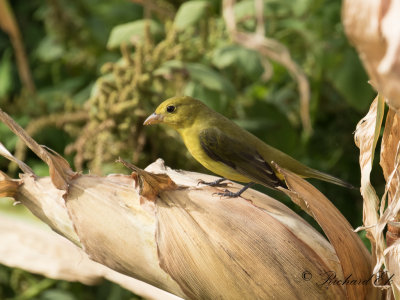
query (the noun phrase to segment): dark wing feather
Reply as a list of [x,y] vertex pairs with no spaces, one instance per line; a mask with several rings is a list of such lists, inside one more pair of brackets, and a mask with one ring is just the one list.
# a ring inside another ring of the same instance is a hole
[[229,136],[217,128],[210,128],[202,131],[199,133],[200,144],[202,148],[211,159],[221,162],[230,167],[239,173],[247,177],[257,183],[273,188],[280,186],[287,186],[275,174],[271,167],[261,156],[255,149],[245,144],[244,142]]

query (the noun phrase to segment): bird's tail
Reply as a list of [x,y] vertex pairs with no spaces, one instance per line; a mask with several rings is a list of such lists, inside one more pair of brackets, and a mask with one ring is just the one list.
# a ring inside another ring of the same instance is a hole
[[335,184],[341,186],[352,189],[357,189],[354,186],[340,179],[325,173],[319,171],[314,169],[309,169],[307,173],[307,177],[315,178],[321,180]]

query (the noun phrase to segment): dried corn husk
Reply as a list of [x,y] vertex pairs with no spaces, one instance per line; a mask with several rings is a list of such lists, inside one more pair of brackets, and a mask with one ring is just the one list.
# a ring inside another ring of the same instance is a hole
[[[349,1],[345,0],[343,6],[343,22],[346,33],[353,44],[356,48],[374,87],[381,96],[381,101],[385,100],[389,107],[382,141],[380,162],[386,182],[385,194],[379,199],[369,180],[376,143],[380,134],[380,126],[383,114],[383,103],[378,114],[371,114],[372,106],[369,115],[377,121],[378,126],[372,123],[368,125],[359,123],[357,130],[362,127],[366,129],[356,134],[361,139],[371,141],[371,132],[375,132],[374,146],[372,149],[360,148],[360,157],[371,156],[368,165],[361,164],[364,181],[364,189],[362,189],[364,200],[364,227],[371,242],[376,265],[374,270],[387,270],[390,276],[395,275],[390,282],[395,298],[399,299],[400,278],[397,274],[398,268],[394,262],[400,260],[397,243],[400,236],[399,193],[398,181],[399,125],[398,115],[400,107],[400,18],[400,0],[384,1],[371,0],[363,1]],[[384,231],[387,227],[386,244],[384,237]]]
[[[344,218],[328,200],[307,182],[293,174],[284,170],[290,190],[286,192],[298,201],[302,201],[325,231],[332,244],[286,206],[275,200],[251,189],[243,198],[221,198],[213,194],[219,189],[197,185],[199,179],[210,180],[210,176],[182,171],[175,171],[168,168],[159,160],[144,170],[131,166],[135,171],[132,176],[114,175],[103,177],[74,173],[61,157],[36,144],[12,120],[2,117],[18,136],[22,135],[30,148],[39,153],[54,171],[49,178],[38,178],[30,174],[21,174],[19,185],[9,189],[17,201],[25,205],[37,216],[54,230],[81,247],[91,259],[121,273],[148,283],[181,297],[193,299],[269,299],[275,297],[279,299],[303,298],[312,299],[356,299],[365,298],[376,299],[379,295],[375,293],[371,284],[323,284],[328,272],[334,273],[338,280],[351,276],[355,280],[366,280],[371,277],[371,257],[358,237]],[[4,178],[0,185],[9,184],[10,178]],[[242,187],[234,184],[232,190]]]
[[0,234],[1,238],[0,249],[0,263],[12,267],[22,268],[30,272],[41,274],[47,277],[61,280],[78,281],[88,285],[92,285],[101,282],[104,278],[117,283],[136,294],[148,299],[157,299],[176,300],[180,298],[131,277],[121,274],[93,261],[88,258],[86,253],[66,239],[48,229],[44,225],[34,221],[13,217],[0,213]]
[[343,3],[342,18],[345,31],[349,39],[356,48],[363,63],[367,71],[373,85],[381,95],[385,97],[388,105],[397,111],[400,107],[400,87],[399,83],[400,77],[400,0],[385,1],[369,0],[345,0]]

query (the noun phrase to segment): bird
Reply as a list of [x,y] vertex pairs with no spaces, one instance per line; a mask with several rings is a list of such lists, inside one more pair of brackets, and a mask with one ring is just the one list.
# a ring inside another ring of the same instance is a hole
[[280,167],[288,170],[304,178],[314,178],[352,189],[352,185],[340,179],[307,166],[281,151],[267,144],[254,135],[221,114],[213,110],[201,101],[188,96],[176,96],[163,101],[149,117],[144,121],[144,125],[149,125],[161,123],[170,126],[178,132],[191,155],[202,165],[222,178],[212,182],[201,182],[213,186],[220,186],[224,180],[238,181],[247,184],[236,193],[226,190],[218,194],[222,196],[239,197],[248,188],[254,184],[259,184],[276,190],[280,187],[287,188],[283,175],[278,171],[273,162]]

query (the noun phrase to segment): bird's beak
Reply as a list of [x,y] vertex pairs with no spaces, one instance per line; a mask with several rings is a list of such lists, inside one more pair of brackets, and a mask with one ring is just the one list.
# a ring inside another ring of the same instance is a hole
[[146,125],[150,125],[160,123],[163,121],[163,116],[155,113],[152,114],[145,120],[143,124]]

